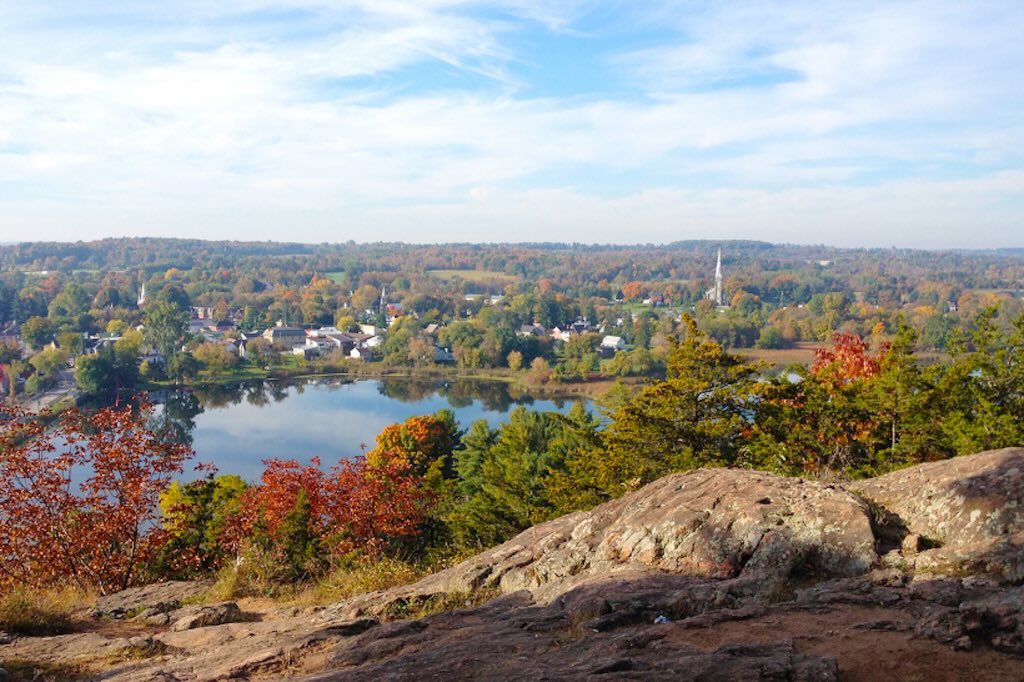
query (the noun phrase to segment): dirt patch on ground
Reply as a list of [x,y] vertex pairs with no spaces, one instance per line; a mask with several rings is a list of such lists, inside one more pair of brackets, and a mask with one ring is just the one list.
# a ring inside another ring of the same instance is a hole
[[887,680],[906,682],[973,682],[977,680],[1017,682],[1024,679],[1024,661],[987,649],[960,651],[913,633],[914,617],[904,610],[843,605],[827,613],[776,612],[748,619],[717,623],[713,626],[696,628],[667,627],[666,644],[712,650],[726,645],[792,640],[796,653],[835,658],[838,665],[840,679],[846,682],[876,682]]

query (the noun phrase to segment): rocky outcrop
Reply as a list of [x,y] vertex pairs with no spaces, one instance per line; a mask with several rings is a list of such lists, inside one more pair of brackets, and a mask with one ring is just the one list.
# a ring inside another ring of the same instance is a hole
[[922,576],[963,575],[982,575],[1006,583],[1024,581],[1024,448],[1009,448],[919,465],[880,477],[850,484],[849,489],[865,498],[889,517],[889,523],[902,530],[904,536],[899,559],[906,568]]
[[174,620],[169,630],[175,632],[230,623],[238,622],[243,619],[243,615],[236,602],[224,602],[216,604],[196,605],[175,611],[169,617]]
[[540,601],[550,601],[589,577],[642,570],[719,579],[756,575],[763,583],[781,584],[794,573],[822,578],[864,574],[878,560],[868,507],[856,496],[838,487],[747,470],[704,469],[665,477],[639,490],[585,512],[574,513],[534,527],[510,540],[452,568],[433,575],[410,587],[366,596],[335,607],[330,615],[356,616],[381,613],[396,601],[420,601],[442,595],[494,588],[503,593],[526,590]]
[[99,597],[91,613],[94,618],[105,618],[120,619],[129,616],[136,616],[143,611],[151,610],[151,614],[168,612],[180,607],[183,602],[199,597],[209,588],[210,583],[201,581],[168,581],[128,589],[112,594]]
[[[969,679],[1024,680],[1024,588],[1006,585],[1020,580],[1024,450],[1006,450],[916,467],[845,487],[737,470],[701,470],[669,476],[620,499],[534,527],[506,543],[409,586],[360,596],[325,608],[270,610],[256,616],[225,605],[180,607],[181,599],[158,591],[111,597],[100,609],[120,627],[147,627],[147,632],[86,633],[52,638],[20,638],[0,648],[0,657],[81,663],[94,650],[107,662],[100,679],[126,682],[242,679],[373,680],[464,679],[578,680],[603,678],[697,680]],[[417,620],[397,620],[409,607],[436,599],[459,602],[471,593],[497,595],[483,605],[447,611]],[[194,629],[169,628],[175,622],[194,623]]]

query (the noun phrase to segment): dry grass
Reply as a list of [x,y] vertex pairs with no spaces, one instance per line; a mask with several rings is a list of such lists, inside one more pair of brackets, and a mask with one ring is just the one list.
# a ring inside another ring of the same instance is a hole
[[298,605],[326,604],[336,602],[357,595],[413,583],[431,572],[424,567],[395,559],[385,558],[374,562],[358,562],[350,566],[337,568],[316,582],[307,585],[295,593],[291,601]]
[[434,565],[417,564],[391,558],[384,558],[373,561],[358,559],[344,562],[318,579],[297,583],[275,583],[268,585],[255,581],[241,568],[232,566],[222,569],[212,587],[198,599],[203,602],[227,601],[245,597],[253,597],[269,599],[281,605],[309,606],[334,603],[356,595],[412,583],[441,568]]
[[518,281],[518,277],[498,271],[472,270],[449,270],[440,269],[436,270],[428,270],[426,274],[445,281],[451,280],[457,277],[469,282],[479,282],[493,280],[504,280],[508,282]]
[[59,634],[71,631],[73,624],[73,614],[89,607],[95,601],[95,596],[76,588],[37,589],[22,587],[16,587],[0,596],[0,631],[19,634],[34,635]]
[[84,666],[72,665],[62,665],[43,663],[18,659],[5,659],[2,664],[7,671],[10,682],[72,682],[80,680],[94,679],[95,672]]
[[815,358],[815,351],[828,346],[829,344],[810,342],[800,342],[794,348],[782,349],[738,348],[730,351],[750,361],[762,361],[774,367],[785,367],[791,365],[801,365],[808,366],[812,364]]

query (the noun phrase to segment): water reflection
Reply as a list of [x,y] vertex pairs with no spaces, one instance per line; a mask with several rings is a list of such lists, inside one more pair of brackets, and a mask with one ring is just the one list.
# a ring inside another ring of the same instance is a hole
[[222,473],[234,473],[254,481],[262,471],[262,460],[270,458],[294,458],[305,461],[317,455],[327,464],[359,453],[364,445],[371,447],[377,434],[385,427],[415,415],[429,414],[444,408],[453,410],[463,429],[478,419],[485,419],[493,426],[501,423],[512,408],[521,404],[537,410],[567,411],[573,401],[536,399],[503,383],[483,381],[456,381],[391,378],[383,380],[316,379],[296,382],[258,381],[153,394],[151,398],[164,407],[157,414],[159,429],[194,447],[197,461],[215,463]]

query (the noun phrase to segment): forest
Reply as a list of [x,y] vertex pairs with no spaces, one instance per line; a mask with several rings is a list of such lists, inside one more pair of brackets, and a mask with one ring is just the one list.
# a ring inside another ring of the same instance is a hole
[[[929,362],[945,360],[955,337],[969,332],[980,311],[998,305],[1002,330],[1024,307],[1024,259],[1018,251],[926,251],[779,245],[757,242],[678,242],[666,245],[499,244],[290,244],[157,239],[110,239],[85,243],[22,243],[0,247],[0,366],[9,395],[42,393],[59,381],[61,368],[75,364],[79,388],[88,393],[130,392],[164,382],[255,376],[265,368],[303,365],[278,343],[254,343],[251,356],[238,357],[244,336],[280,324],[311,330],[327,326],[352,335],[369,326],[382,343],[363,358],[394,366],[500,370],[516,373],[534,384],[632,376],[664,377],[671,340],[681,332],[683,314],[693,317],[699,329],[728,350],[749,349],[748,358],[769,358],[768,351],[799,350],[772,358],[777,371],[793,360],[806,365],[835,332],[855,334],[877,349],[905,325],[915,331],[915,349]],[[308,371],[343,371],[354,364],[345,353],[321,353]],[[721,248],[725,306],[706,299]],[[147,353],[157,353],[159,362],[146,362]]]
[[[83,595],[174,578],[210,577],[222,598],[245,595],[323,601],[408,581],[549,519],[612,500],[670,472],[703,467],[741,467],[830,481],[875,475],[913,464],[1022,443],[1024,439],[1024,262],[1020,253],[854,250],[741,242],[685,242],[664,246],[342,244],[294,245],[139,239],[77,244],[19,244],[0,248],[0,368],[6,388],[0,423],[0,625],[10,629],[35,627],[26,607],[26,590],[76,589]],[[161,411],[148,404],[142,388],[212,392],[266,372],[371,372],[394,368],[490,372],[522,379],[527,386],[606,380],[592,413],[579,404],[566,414],[516,408],[503,425],[458,424],[450,411],[417,416],[384,429],[371,447],[339,442],[333,461],[268,459],[258,481],[225,474],[195,459],[170,403]],[[300,339],[327,326],[338,339],[379,339],[379,354],[358,360],[335,351],[307,360],[259,334],[290,328]],[[76,399],[41,412],[27,408],[28,399],[74,374]],[[721,247],[726,305],[706,299]],[[763,353],[790,348],[807,361],[784,362]]]
[[414,417],[385,429],[366,452],[342,443],[336,464],[269,459],[259,482],[221,475],[210,464],[198,463],[199,479],[180,482],[192,454],[167,429],[168,423],[143,402],[93,411],[68,410],[51,421],[8,404],[0,421],[0,512],[6,531],[0,541],[0,586],[45,588],[70,582],[85,590],[112,591],[130,585],[171,578],[216,576],[228,594],[270,595],[385,565],[403,567],[401,576],[492,546],[537,523],[620,496],[670,472],[710,466],[744,467],[829,481],[875,475],[905,466],[1021,443],[1024,428],[1024,315],[1012,319],[1005,332],[997,308],[986,308],[972,320],[972,330],[949,341],[950,361],[922,366],[915,354],[916,332],[904,324],[876,351],[855,335],[837,331],[809,367],[767,378],[759,365],[729,352],[684,315],[680,334],[669,342],[665,379],[650,380],[636,391],[610,391],[594,415],[578,404],[567,415],[516,408],[506,423],[494,429],[482,420],[463,428],[449,411]]

